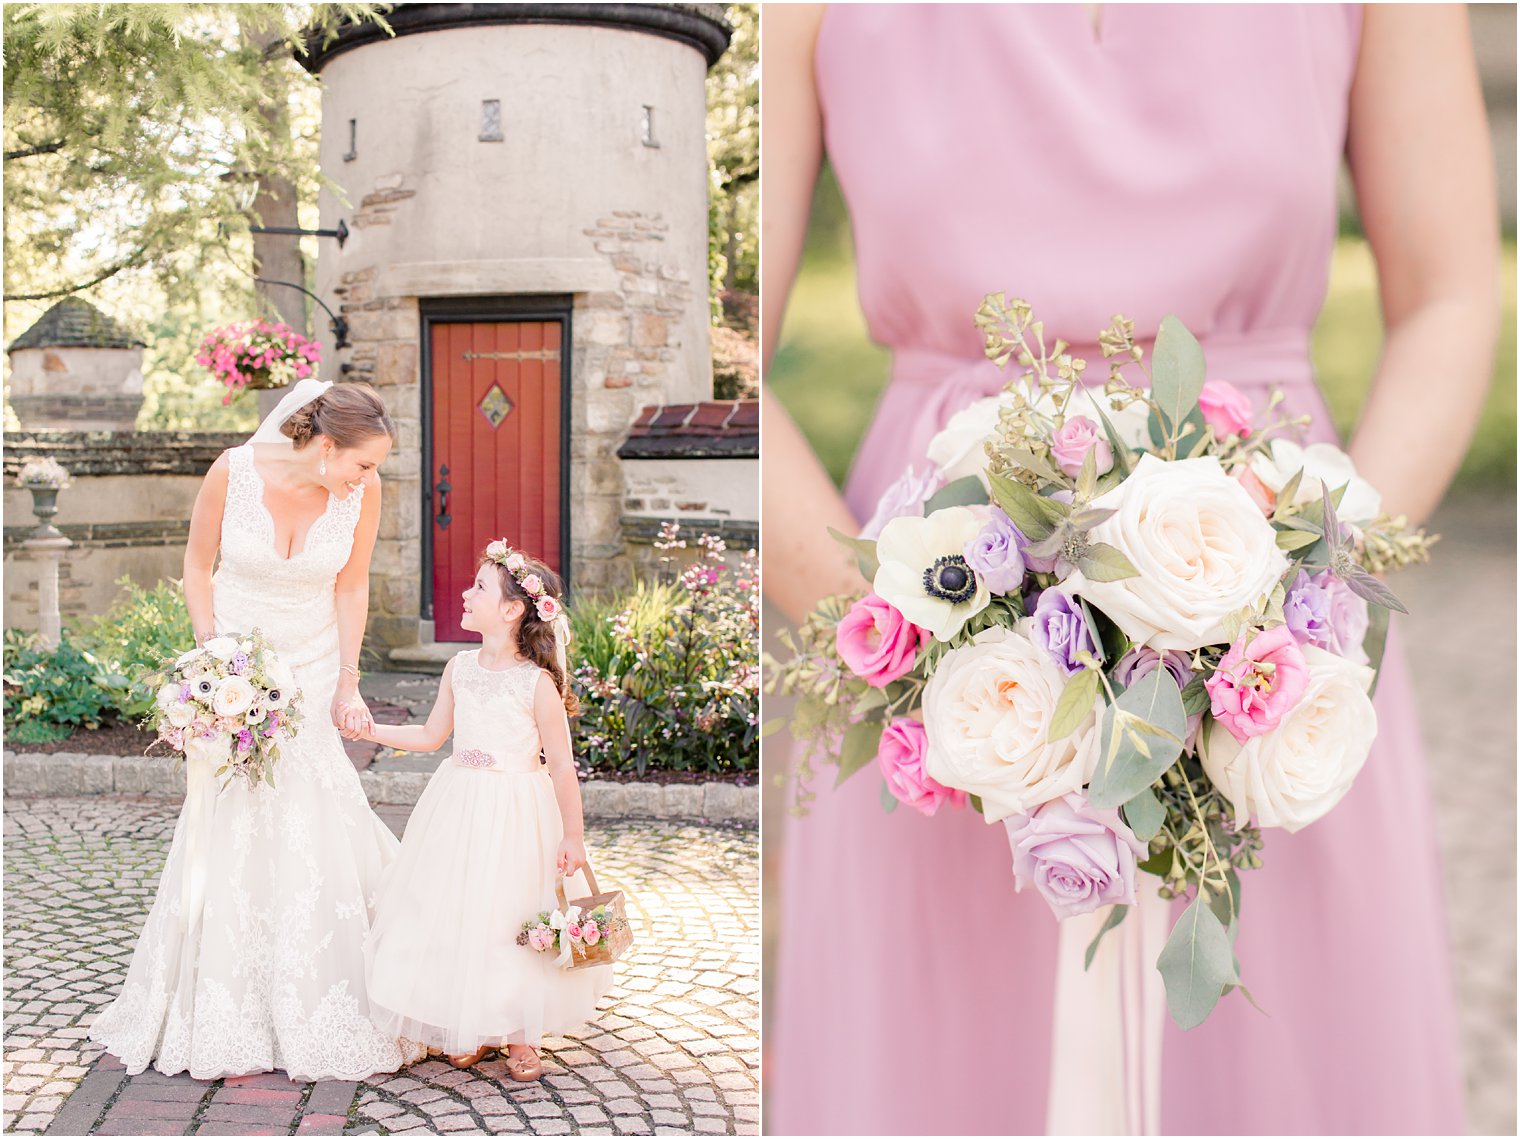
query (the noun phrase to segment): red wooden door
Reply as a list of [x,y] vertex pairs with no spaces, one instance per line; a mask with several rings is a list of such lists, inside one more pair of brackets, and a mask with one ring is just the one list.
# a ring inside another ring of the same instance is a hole
[[433,323],[431,348],[433,449],[432,458],[433,612],[437,642],[475,639],[460,628],[461,593],[470,586],[480,554],[489,542],[501,537],[562,573],[561,527],[562,471],[561,456],[562,416],[561,357],[563,325],[559,320]]

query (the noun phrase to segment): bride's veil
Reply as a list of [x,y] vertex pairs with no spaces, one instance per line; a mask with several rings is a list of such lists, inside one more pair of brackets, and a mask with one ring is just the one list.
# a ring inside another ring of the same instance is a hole
[[323,395],[332,385],[332,381],[318,380],[312,376],[298,381],[284,396],[274,409],[261,423],[248,442],[255,443],[282,443],[293,446],[292,440],[280,432],[281,426],[301,408]]

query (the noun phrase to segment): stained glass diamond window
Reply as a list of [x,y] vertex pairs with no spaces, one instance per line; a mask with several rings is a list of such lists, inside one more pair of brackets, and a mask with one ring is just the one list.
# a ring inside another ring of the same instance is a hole
[[512,409],[513,405],[498,385],[493,384],[479,404],[479,409],[494,429],[499,426]]

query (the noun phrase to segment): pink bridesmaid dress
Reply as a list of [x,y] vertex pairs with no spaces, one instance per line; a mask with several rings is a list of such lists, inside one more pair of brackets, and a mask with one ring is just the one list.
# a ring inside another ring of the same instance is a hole
[[[830,7],[819,34],[815,67],[829,154],[851,213],[863,306],[873,338],[893,350],[892,376],[848,481],[847,500],[861,520],[955,410],[999,388],[1004,377],[984,360],[971,317],[986,291],[1028,298],[1047,326],[1106,373],[1094,340],[1116,310],[1145,333],[1174,311],[1201,340],[1211,374],[1263,400],[1281,386],[1291,411],[1316,415],[1315,438],[1335,438],[1310,368],[1308,334],[1322,303],[1337,222],[1336,180],[1359,41],[1360,9],[1326,5],[1105,6],[1096,35],[1082,5]],[[872,771],[833,791],[822,786],[809,816],[789,822],[784,848],[780,946],[767,1048],[767,1130],[772,1133],[1037,1134],[1046,1130],[1057,924],[1037,893],[1015,894],[1006,832],[968,811],[884,813]],[[1464,1130],[1459,1051],[1432,803],[1408,676],[1395,646],[1376,693],[1381,737],[1354,788],[1331,815],[1296,834],[1269,830],[1263,868],[1245,875],[1238,958],[1265,1016],[1231,993],[1202,1027],[1185,1033],[1167,1021],[1162,1056],[1161,1131],[1173,1134],[1452,1134]]]

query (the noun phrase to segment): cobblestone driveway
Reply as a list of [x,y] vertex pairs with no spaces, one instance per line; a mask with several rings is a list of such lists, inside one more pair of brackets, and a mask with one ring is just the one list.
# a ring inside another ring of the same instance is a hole
[[497,1059],[462,1073],[435,1059],[371,1081],[297,1084],[276,1073],[206,1083],[148,1072],[132,1078],[86,1039],[89,1023],[116,992],[156,883],[179,804],[94,796],[88,799],[6,800],[4,817],[6,962],[4,1130],[61,1134],[355,1134],[522,1133],[545,1134],[756,1133],[758,1114],[758,842],[756,832],[670,823],[615,822],[594,829],[592,855],[603,883],[626,890],[639,943],[620,966],[618,982],[600,1006],[599,1018],[569,1038],[547,1037],[542,1084],[515,1085]]

